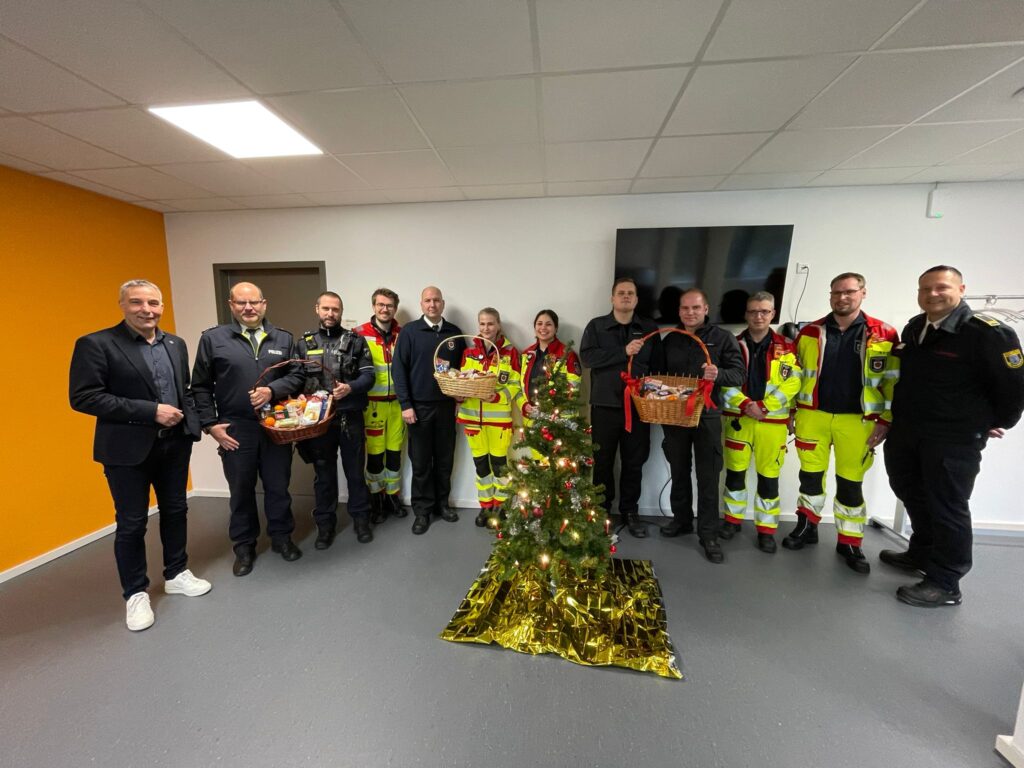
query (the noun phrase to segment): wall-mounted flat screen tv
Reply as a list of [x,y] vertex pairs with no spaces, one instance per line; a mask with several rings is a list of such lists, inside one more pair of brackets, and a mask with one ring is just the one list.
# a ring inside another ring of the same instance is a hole
[[758,291],[766,291],[774,295],[777,308],[781,307],[793,232],[793,225],[755,225],[751,226],[648,228],[617,229],[615,275],[632,277],[637,283],[639,297],[638,312],[664,325],[677,324],[679,297],[688,288],[698,286],[709,295],[710,321],[717,323],[743,323],[747,296]]

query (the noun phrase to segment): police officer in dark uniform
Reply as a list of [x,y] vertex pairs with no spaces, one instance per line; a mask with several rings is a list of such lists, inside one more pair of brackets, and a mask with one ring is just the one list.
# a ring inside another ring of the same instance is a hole
[[333,395],[335,418],[324,435],[297,443],[302,460],[314,465],[315,474],[314,489],[316,505],[313,514],[319,531],[314,547],[320,551],[329,548],[336,536],[338,496],[339,492],[337,457],[340,452],[348,489],[348,510],[358,542],[367,543],[374,539],[369,523],[370,499],[364,476],[365,457],[363,412],[368,403],[367,393],[374,381],[374,368],[368,346],[361,336],[341,326],[343,303],[338,293],[326,291],[317,298],[315,309],[319,322],[319,330],[305,332],[297,343],[298,358],[322,362],[323,368],[307,378],[306,393],[324,389]]
[[257,475],[263,484],[267,530],[272,542],[272,549],[288,561],[298,560],[302,554],[291,538],[294,525],[289,490],[292,456],[291,445],[275,445],[260,424],[257,411],[265,404],[285,398],[301,391],[305,378],[297,363],[270,371],[259,386],[255,385],[261,374],[272,365],[293,359],[293,335],[264,321],[267,303],[260,289],[252,283],[239,283],[231,288],[228,302],[234,321],[204,331],[199,343],[192,378],[192,390],[203,430],[217,441],[230,493],[229,533],[236,556],[233,568],[234,576],[244,576],[251,572],[256,555],[256,542],[260,532],[256,495]]
[[994,318],[975,313],[961,300],[965,290],[961,273],[953,267],[941,265],[929,269],[919,277],[918,304],[925,312],[910,320],[894,353],[898,361],[900,376],[893,395],[893,423],[883,450],[891,488],[904,504],[914,528],[907,551],[882,550],[880,559],[891,566],[925,576],[921,582],[898,588],[897,600],[918,607],[954,606],[962,602],[959,582],[972,566],[972,530],[969,500],[988,438],[999,438],[1019,421],[1024,407],[1024,357],[1016,332]]

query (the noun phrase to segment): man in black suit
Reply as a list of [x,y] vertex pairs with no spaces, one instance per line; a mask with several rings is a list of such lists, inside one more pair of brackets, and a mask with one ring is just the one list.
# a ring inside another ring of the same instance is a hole
[[191,393],[187,349],[183,339],[158,329],[163,310],[160,288],[147,280],[132,280],[121,286],[119,303],[125,320],[113,327],[78,338],[70,365],[70,405],[76,410],[97,417],[94,444],[94,460],[103,464],[115,507],[115,557],[127,609],[126,623],[130,630],[139,631],[153,625],[154,618],[149,599],[145,542],[151,486],[156,493],[164,564],[165,593],[199,596],[211,590],[210,582],[195,577],[186,567],[187,512],[186,487],[192,446],[202,433]]

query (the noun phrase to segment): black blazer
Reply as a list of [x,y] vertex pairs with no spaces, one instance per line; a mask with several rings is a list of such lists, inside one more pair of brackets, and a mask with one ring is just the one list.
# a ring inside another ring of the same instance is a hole
[[[94,460],[106,465],[133,466],[142,462],[150,452],[160,426],[155,420],[159,394],[151,373],[125,322],[116,326],[81,337],[76,342],[70,368],[69,398],[73,409],[97,417],[94,444]],[[167,333],[164,339],[172,365],[179,403],[184,415],[182,425],[186,435],[195,441],[201,437],[201,430],[191,391],[187,348],[184,339]]]

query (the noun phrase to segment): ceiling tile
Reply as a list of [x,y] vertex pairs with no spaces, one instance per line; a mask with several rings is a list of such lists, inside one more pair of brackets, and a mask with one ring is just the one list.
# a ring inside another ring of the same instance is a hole
[[0,122],[0,151],[55,169],[66,170],[120,167],[132,165],[131,161],[89,145],[25,118],[2,118]]
[[913,125],[887,138],[877,145],[843,163],[842,168],[887,168],[903,166],[926,166],[945,162],[992,140],[1006,135],[1023,127],[1010,123],[972,123],[948,125]]
[[1011,172],[1016,168],[1016,164],[1003,164],[953,165],[929,167],[902,179],[902,183],[928,183],[951,182],[986,181],[996,180]]
[[154,164],[225,159],[224,153],[141,109],[129,107],[120,109],[65,113],[39,116],[35,119],[63,132],[142,164]]
[[550,144],[545,146],[547,180],[552,181],[570,181],[631,178],[636,174],[651,144],[649,139],[615,141]]
[[0,106],[14,112],[30,112],[102,107],[123,104],[121,100],[97,88],[78,77],[36,55],[0,38],[0,60],[3,70],[3,76],[0,80]]
[[330,3],[325,0],[307,0],[303,2],[282,2],[276,0],[144,0],[145,3],[257,93],[318,90],[385,83],[385,79]]
[[895,129],[887,128],[851,128],[826,130],[790,131],[780,132],[737,170],[743,173],[769,173],[824,170],[832,167],[890,134]]
[[823,186],[864,186],[888,184],[894,184],[923,168],[917,167],[900,167],[898,168],[881,168],[846,170],[827,170],[807,184],[812,187]]
[[365,188],[367,184],[331,156],[310,156],[304,157],[265,158],[245,161],[247,165],[266,177],[280,182],[282,186],[305,193],[310,192],[324,192]]
[[381,191],[366,191],[358,190],[353,191],[305,192],[304,196],[317,205],[332,206],[374,204],[382,204],[390,202],[388,195]]
[[620,180],[612,180],[577,182],[549,182],[546,186],[548,196],[577,196],[600,195],[616,195],[628,193],[631,185],[631,179],[624,179]]
[[542,71],[559,71],[681,63],[694,60],[721,6],[721,0],[572,0],[537,0],[537,17]]
[[515,184],[543,181],[542,161],[540,147],[534,144],[521,144],[499,147],[467,147],[439,150],[439,154],[446,164],[459,185]]
[[771,0],[733,0],[705,55],[704,60],[739,59],[800,54],[866,50],[897,22],[919,0]]
[[912,121],[940,105],[1024,54],[1024,47],[992,47],[982,48],[870,54],[853,66],[833,87],[812,103],[792,124],[799,128],[902,124]]
[[771,135],[767,133],[665,138],[658,140],[641,174],[645,177],[706,176],[730,173]]
[[77,171],[77,175],[107,186],[149,199],[163,199],[205,197],[212,196],[205,190],[156,170],[145,167],[131,167]]
[[698,68],[664,130],[664,135],[672,135],[767,130],[777,130],[791,118],[853,61],[851,57],[829,56],[794,60],[702,66]]
[[632,193],[690,192],[695,191],[705,191],[714,190],[716,186],[724,180],[725,176],[718,175],[714,176],[704,176],[672,178],[638,179],[633,183]]
[[1019,163],[1024,162],[1024,129],[957,158],[957,162],[963,164],[978,164]]
[[19,0],[0,0],[4,34],[105,89],[133,103],[150,104],[248,96],[248,91],[182,39],[178,33],[148,10],[128,0],[90,0],[86,2],[67,2],[63,0],[34,0],[30,3]]
[[188,212],[236,210],[246,207],[231,199],[223,197],[208,198],[175,199],[156,201],[170,206],[179,211]]
[[[290,193],[294,191],[292,187],[279,181],[267,177],[237,160],[219,162],[171,164],[156,166],[160,171],[219,195],[233,197]],[[161,196],[169,199],[174,196]]]
[[270,103],[295,127],[323,150],[338,153],[372,152],[427,148],[429,145],[408,114],[396,90],[389,88],[365,90],[296,95],[269,99]]
[[499,199],[543,197],[545,193],[543,184],[514,184],[512,185],[499,185],[465,186],[461,188],[467,199]]
[[340,0],[341,5],[374,55],[394,82],[401,82],[492,77],[502,75],[528,73],[533,71],[529,15],[526,0],[432,0],[428,2],[409,2],[402,0]]
[[50,169],[45,166],[27,161],[11,155],[0,153],[0,165],[4,165],[15,169],[31,173],[45,172]]
[[542,79],[544,137],[547,142],[649,137],[656,135],[685,78],[687,68],[660,69],[546,77]]
[[438,187],[453,186],[454,180],[444,165],[433,151],[412,151],[341,156],[339,159],[368,182],[373,187],[388,189]]
[[465,196],[458,187],[442,187],[441,188],[390,190],[386,192],[389,199],[395,203],[439,202],[465,200]]
[[922,122],[943,122],[948,121],[1009,119],[1024,120],[1024,102],[1013,98],[1013,94],[1024,85],[1024,62],[1008,69],[999,75],[960,96],[950,103],[925,118]]
[[881,44],[881,48],[908,48],[1024,40],[1024,10],[1019,0],[930,0]]
[[305,207],[312,207],[311,202],[300,194],[284,194],[280,195],[250,196],[243,196],[235,199],[247,208],[260,209],[292,208]]
[[136,201],[141,199],[139,196],[135,195],[64,172],[49,172],[38,174],[47,178],[121,200],[128,201]]
[[537,142],[539,138],[537,111],[537,90],[534,78],[519,79],[403,85],[400,90],[419,123],[436,148],[482,145],[495,145]]
[[739,174],[731,175],[716,188],[719,190],[750,190],[800,187],[805,185],[818,174],[814,171],[797,173]]
[[162,213],[177,212],[177,209],[166,203],[154,201],[142,201],[138,202],[134,202],[131,204],[141,207],[150,209]]

